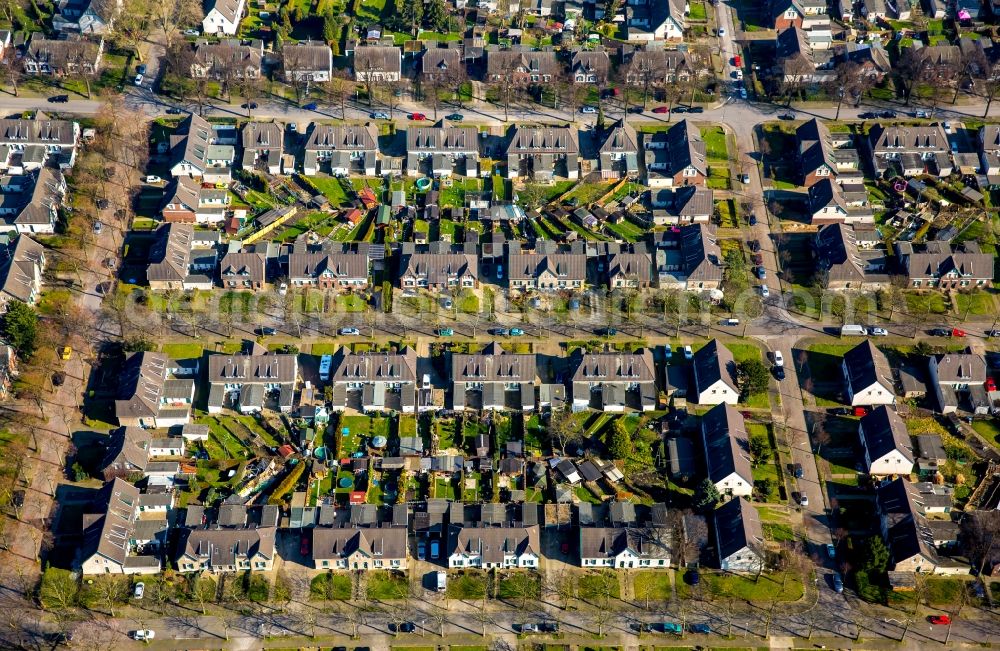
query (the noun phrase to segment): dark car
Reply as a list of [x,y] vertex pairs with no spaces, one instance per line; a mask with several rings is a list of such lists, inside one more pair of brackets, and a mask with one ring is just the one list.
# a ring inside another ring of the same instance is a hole
[[[676,113],[685,113],[689,112],[689,107],[683,106],[678,106],[673,108],[673,112]],[[660,111],[656,111],[654,112],[658,112]]]
[[700,575],[698,571],[693,569],[689,570],[685,576],[685,582],[692,586],[700,584]]
[[631,106],[633,107],[629,107],[628,112],[631,113],[636,114],[640,114],[644,112],[644,111],[643,107],[639,106]]
[[780,381],[785,379],[785,372],[783,367],[779,366],[775,366],[773,369],[773,373],[775,378]]
[[180,114],[184,112],[181,108],[173,107],[168,107],[165,112],[168,114]]
[[701,634],[711,634],[711,629],[708,624],[700,623],[694,623],[692,624],[688,624],[688,630],[690,633]]
[[759,242],[756,240],[751,240],[749,243],[749,247],[752,253],[759,253],[761,247],[760,246]]
[[247,102],[249,103],[245,103],[241,104],[241,108],[245,108],[254,109],[258,108],[258,104],[255,102]]
[[692,107],[688,109],[688,112],[694,114],[699,114],[704,112],[704,108],[702,107]]
[[54,96],[50,96],[47,101],[51,103],[65,103],[69,101],[69,95],[56,95]]
[[793,120],[795,119],[795,115],[791,113],[783,113],[778,115],[779,120]]
[[803,471],[803,466],[799,463],[795,463],[793,467],[793,473],[795,478],[802,478],[804,474]]
[[271,327],[262,327],[257,329],[260,335],[272,335],[276,334],[276,329]]
[[755,216],[751,215],[749,218],[749,224],[750,226],[754,226],[757,224],[757,220]]
[[950,335],[950,330],[943,328],[934,328],[929,331],[932,336],[946,337]]
[[509,330],[505,328],[493,328],[489,330],[489,334],[496,336],[509,336]]
[[543,622],[539,624],[539,631],[547,633],[557,633],[559,630],[559,622]]
[[318,106],[315,102],[305,104],[302,108],[305,110],[317,110]]
[[62,371],[57,371],[53,373],[51,380],[53,385],[57,387],[62,386],[65,382],[66,375]]
[[617,330],[612,327],[602,328],[598,329],[597,334],[605,336],[614,336],[617,334]]
[[1000,337],[1000,329],[992,329],[986,333],[988,337]]
[[893,118],[897,117],[897,113],[895,111],[891,110],[885,110],[880,113],[880,117],[885,118]]
[[12,499],[12,503],[15,508],[22,508],[24,504],[26,494],[24,490],[13,491]]
[[145,75],[147,70],[147,68],[146,64],[139,64],[136,68],[136,73],[141,75]]
[[858,115],[859,119],[874,119],[878,117],[878,114],[875,112],[863,112]]
[[390,630],[397,632],[409,633],[415,631],[415,624],[411,622],[402,622],[402,623],[390,625]]

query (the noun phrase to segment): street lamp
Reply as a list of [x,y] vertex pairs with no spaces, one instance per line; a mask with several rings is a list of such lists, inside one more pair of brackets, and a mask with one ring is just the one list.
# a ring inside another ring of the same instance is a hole
[[838,102],[836,114],[835,121],[839,120],[839,115],[841,107],[845,94],[845,90],[843,86],[838,88]]

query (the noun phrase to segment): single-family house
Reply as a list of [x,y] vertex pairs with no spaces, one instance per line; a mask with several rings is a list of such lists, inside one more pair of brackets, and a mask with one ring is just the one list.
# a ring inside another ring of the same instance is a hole
[[694,386],[688,398],[699,404],[709,404],[716,405],[721,403],[734,404],[738,402],[740,392],[736,382],[736,364],[732,352],[717,339],[713,339],[693,354]]
[[264,122],[250,121],[244,124],[241,130],[241,136],[242,152],[241,165],[244,170],[260,170],[272,175],[282,173],[282,164],[284,133],[282,125],[275,121]]
[[205,15],[202,21],[202,30],[204,34],[211,34],[236,35],[241,20],[245,10],[245,0],[208,0]]
[[452,568],[509,569],[521,568],[526,569],[538,569],[542,551],[540,546],[538,525],[515,524],[511,526],[466,526],[451,524],[448,529],[447,552],[447,567]]
[[713,515],[716,548],[720,570],[738,573],[744,572],[749,573],[760,571],[766,559],[765,540],[759,513],[753,505],[740,497],[728,501],[714,510]]
[[154,242],[150,250],[146,275],[149,286],[153,291],[174,290],[211,289],[214,285],[212,277],[217,266],[217,253],[214,246],[219,240],[219,232],[196,232],[193,225],[189,223],[166,223],[157,228]]
[[682,41],[687,24],[688,4],[685,0],[628,0],[626,18],[627,41],[633,42]]
[[890,366],[886,357],[871,341],[864,341],[845,353],[842,362],[842,370],[845,380],[846,402],[853,406],[891,405],[895,403],[895,386]]
[[289,83],[298,82],[321,83],[330,81],[333,71],[333,54],[330,46],[325,43],[309,41],[302,41],[285,44],[281,50],[281,66],[285,80]]
[[453,290],[478,287],[479,281],[477,254],[457,253],[443,253],[415,252],[403,255],[400,265],[399,286],[404,289]]
[[881,405],[859,420],[859,436],[864,453],[865,471],[870,475],[878,477],[893,475],[909,475],[913,469],[914,459],[911,442],[906,425],[893,408],[885,405]]
[[291,412],[293,394],[298,375],[298,365],[297,356],[293,354],[253,354],[213,355],[208,357],[208,379],[210,390],[208,401],[208,413],[220,413],[225,406],[237,409],[242,413],[261,412],[269,393],[276,398],[278,409],[283,412]]
[[753,479],[748,435],[743,415],[730,404],[720,403],[702,415],[701,430],[708,476],[721,495],[750,496],[753,490]]
[[116,477],[105,483],[85,509],[82,518],[82,540],[77,548],[74,564],[83,575],[124,574],[158,574],[162,564],[157,556],[139,554],[141,547],[136,531],[139,518],[139,489],[120,478]]
[[901,174],[906,177],[927,173],[943,177],[951,174],[952,165],[949,141],[941,125],[932,126],[886,125],[876,124],[869,132],[869,145],[872,156],[872,162],[876,175],[881,176],[892,166],[896,167]]
[[100,72],[104,48],[104,40],[101,36],[93,40],[82,36],[54,40],[45,38],[40,32],[33,34],[22,58],[25,73],[29,75],[51,75],[56,77],[75,76],[94,76]]
[[534,290],[549,291],[580,290],[585,286],[587,260],[585,254],[568,252],[560,253],[521,253],[507,252],[507,275],[509,287],[520,291]]
[[987,379],[987,365],[983,356],[975,353],[948,353],[941,355],[933,355],[928,359],[929,382],[935,394],[941,413],[954,413],[962,404],[962,398],[968,399],[970,411],[978,411],[981,406],[985,408],[987,399],[984,385]]
[[370,83],[398,82],[401,78],[402,64],[401,48],[393,46],[379,46],[369,45],[355,48],[354,53],[353,69],[356,81]]
[[190,67],[190,76],[197,79],[232,80],[260,79],[263,63],[263,42],[259,40],[244,42],[237,39],[226,39],[218,42],[198,41],[195,46],[194,55]]

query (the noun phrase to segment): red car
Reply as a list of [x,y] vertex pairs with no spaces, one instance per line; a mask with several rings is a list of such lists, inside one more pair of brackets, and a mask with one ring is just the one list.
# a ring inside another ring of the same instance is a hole
[[735,55],[733,59],[733,66],[737,68],[741,68],[742,66],[742,62],[741,55]]
[[928,617],[928,621],[933,625],[949,625],[953,623],[949,615],[933,615]]
[[862,407],[854,407],[853,412],[853,416],[860,417],[865,416],[870,412],[866,407]]
[[997,387],[995,379],[991,377],[987,377],[985,384],[986,391],[996,391]]
[[652,112],[658,114],[664,114],[669,113],[669,108],[665,106],[658,106],[660,107],[655,107]]
[[422,121],[426,120],[426,115],[421,113],[414,113],[409,116],[411,121]]
[[967,333],[963,330],[957,328],[953,328],[951,332],[951,336],[954,337],[965,337]]

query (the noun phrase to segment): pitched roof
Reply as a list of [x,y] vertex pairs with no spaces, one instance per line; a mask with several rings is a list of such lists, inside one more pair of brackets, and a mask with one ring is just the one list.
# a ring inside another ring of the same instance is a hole
[[357,252],[345,252],[341,253],[327,252],[310,252],[308,253],[293,253],[288,256],[288,271],[289,279],[293,281],[297,279],[317,279],[323,277],[356,279],[368,277],[369,259],[367,253]]
[[868,340],[861,343],[844,354],[843,360],[847,370],[846,380],[854,393],[861,392],[877,382],[892,392],[894,387],[890,366],[885,354],[878,350],[872,342]]
[[371,558],[396,559],[405,558],[407,554],[407,529],[402,527],[359,527],[337,528],[317,527],[312,529],[312,559],[346,558],[355,553]]
[[240,560],[247,560],[259,554],[268,559],[273,559],[275,555],[275,539],[276,529],[272,527],[264,527],[242,528],[182,529],[180,534],[178,559],[186,556],[208,562],[213,568],[235,566]]
[[12,298],[28,303],[32,301],[35,288],[35,283],[41,281],[41,261],[44,256],[44,247],[26,235],[21,234],[5,249],[6,261],[0,269],[0,292]]
[[906,459],[912,463],[914,459],[909,435],[905,424],[894,409],[881,405],[862,418],[859,424],[859,432],[872,460],[878,459],[895,450],[903,454]]
[[579,144],[576,130],[568,127],[516,127],[512,128],[511,135],[506,151],[507,156],[523,154],[534,154],[547,153],[573,155],[579,153]]
[[131,470],[144,471],[149,460],[149,444],[151,439],[149,431],[139,427],[121,427],[108,434],[106,453],[101,465],[101,471],[126,471]]
[[206,10],[206,14],[215,9],[230,22],[236,23],[241,19],[240,12],[243,6],[243,0],[209,0],[209,5]]
[[536,362],[534,354],[518,354],[508,353],[495,343],[489,343],[482,352],[473,354],[452,353],[451,378],[453,382],[534,382],[536,375]]
[[162,353],[143,351],[133,353],[127,357],[119,375],[119,385],[115,407],[116,416],[120,421],[124,419],[153,418],[157,416],[168,373],[169,358]]
[[89,506],[83,520],[83,541],[81,545],[81,557],[86,560],[97,553],[121,565],[125,564],[130,550],[130,542],[138,515],[139,489],[120,478],[115,478],[102,486]]
[[178,127],[170,139],[172,147],[172,165],[186,163],[203,172],[207,165],[207,155],[213,139],[213,130],[210,124],[203,118],[192,112]]
[[848,209],[842,188],[838,183],[827,177],[821,179],[816,183],[809,187],[808,192],[810,212],[814,214],[825,208],[831,207],[835,207],[846,213]]
[[[701,186],[684,186],[674,189],[673,194],[673,199],[670,210],[671,214],[681,217],[695,217],[703,215],[711,215],[714,207],[714,193],[711,189]],[[700,246],[696,248],[698,256],[704,251],[704,247]],[[690,233],[704,233],[704,231],[698,230]]]
[[263,55],[262,48],[243,44],[236,39],[229,39],[217,42],[210,42],[200,41],[195,44],[194,65],[217,74],[224,72],[254,70],[259,72],[263,62]]
[[61,40],[51,40],[46,38],[40,33],[33,33],[24,56],[40,65],[45,64],[56,70],[96,65],[103,46],[96,42],[83,38],[68,38]]
[[325,72],[329,73],[332,69],[333,54],[330,46],[325,43],[308,41],[284,44],[281,51],[282,65],[286,73],[291,72]]
[[470,276],[478,280],[478,260],[476,255],[460,253],[414,253],[404,257],[401,265],[400,278],[408,276],[426,277],[430,285],[447,284],[448,278]]
[[432,48],[425,51],[421,57],[421,72],[424,74],[433,74],[442,75],[464,71],[464,65],[462,59],[462,53],[460,49],[455,47],[448,47],[446,48]]
[[147,281],[183,281],[188,275],[194,232],[193,224],[170,223],[160,225],[156,232],[156,240],[150,250],[149,258],[150,263],[147,269]]
[[572,375],[572,382],[633,383],[648,383],[656,381],[655,368],[651,350],[647,349],[642,349],[633,353],[616,352],[594,353],[588,353],[581,355]]
[[378,151],[378,136],[377,127],[372,124],[362,126],[358,125],[326,125],[313,123],[305,147],[307,151],[313,150],[354,151]]
[[986,381],[987,374],[985,358],[981,355],[970,353],[949,353],[937,356],[937,378],[939,383],[981,384]]
[[266,122],[252,121],[244,123],[241,132],[241,143],[244,150],[253,150],[262,149],[271,150],[276,149],[280,152],[283,147],[284,132],[281,125],[274,120]]
[[400,49],[394,46],[361,46],[354,49],[354,69],[356,73],[399,73],[401,69],[401,54]]
[[937,562],[937,554],[933,546],[933,537],[919,503],[917,487],[901,477],[876,489],[876,504],[879,515],[886,520],[886,543],[890,550],[893,562],[897,563],[921,554],[933,562]]
[[293,354],[281,354],[270,353],[261,355],[211,355],[208,359],[208,378],[210,383],[239,384],[281,384],[294,383],[297,376],[297,356]]
[[896,154],[905,152],[928,153],[946,153],[950,151],[950,145],[942,126],[917,126],[887,125],[875,124],[869,133],[869,141],[874,154]]
[[571,72],[575,73],[579,71],[586,73],[596,74],[598,78],[606,78],[610,67],[610,60],[606,51],[602,49],[598,50],[577,50],[573,52],[571,60]]
[[649,253],[619,253],[612,256],[608,264],[608,274],[611,279],[622,277],[648,283],[652,278],[652,259]]
[[35,119],[0,119],[0,145],[4,144],[24,146],[31,144],[70,146],[75,144],[79,130],[79,124],[70,121],[49,119],[41,114]]
[[694,353],[692,362],[695,382],[695,391],[699,394],[721,380],[735,391],[739,391],[735,381],[736,371],[736,364],[732,352],[717,339],[713,339],[704,346]]
[[748,436],[743,416],[731,404],[721,402],[703,415],[701,424],[705,447],[705,456],[709,478],[715,483],[721,482],[735,472],[749,483],[753,482]]
[[725,559],[745,549],[748,548],[761,555],[765,539],[759,514],[749,502],[741,498],[734,498],[717,508],[713,514],[718,545],[718,554],[721,559]]
[[410,383],[415,382],[417,374],[417,354],[413,348],[405,347],[397,353],[381,352],[370,352],[352,353],[342,346],[334,355],[331,367],[330,383],[345,382],[367,382]]
[[799,160],[802,167],[802,172],[806,174],[810,173],[825,165],[830,169],[835,172],[837,168],[833,152],[832,137],[826,125],[816,118],[812,118],[801,125],[796,130],[796,137],[799,149]]
[[448,554],[464,554],[481,556],[484,563],[502,563],[506,554],[521,555],[528,553],[541,556],[538,525],[505,527],[467,527],[454,525],[449,527]]
[[473,152],[478,153],[479,144],[479,132],[477,128],[452,126],[438,127],[425,127],[413,126],[406,129],[406,145],[408,153],[430,153],[434,152],[449,153],[460,153]]
[[689,281],[722,281],[722,259],[721,250],[716,241],[714,228],[710,226],[701,224],[692,224],[681,227],[681,251],[683,258],[684,269]]
[[655,527],[580,527],[580,557],[585,558],[599,558],[612,559],[628,549],[641,559],[660,559],[669,560],[671,556],[671,532],[667,529]]
[[513,70],[528,74],[550,75],[554,76],[560,72],[561,68],[555,52],[547,51],[501,50],[488,50],[487,54],[487,74],[491,76],[504,75]]
[[266,256],[262,253],[250,252],[235,252],[225,254],[220,261],[220,274],[225,282],[225,276],[239,276],[256,283],[265,283]]
[[864,272],[862,264],[854,237],[854,230],[852,226],[840,223],[835,223],[824,226],[817,232],[816,239],[817,259],[822,266],[826,267],[829,281],[861,282],[864,278]]
[[527,254],[508,254],[508,280],[529,280],[536,279],[545,273],[550,273],[560,278],[564,278],[568,281],[586,281],[586,254],[562,253],[549,254],[529,253]]
[[599,151],[601,153],[638,153],[638,139],[637,134],[634,128],[631,124],[620,121],[609,130]]
[[680,172],[687,167],[692,167],[703,175],[708,176],[706,153],[706,146],[701,137],[699,129],[693,126],[685,119],[671,126],[665,134],[666,146],[669,158],[668,174],[672,176]]

